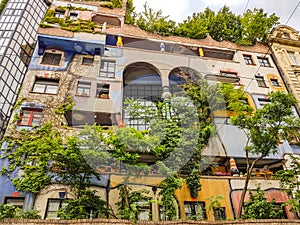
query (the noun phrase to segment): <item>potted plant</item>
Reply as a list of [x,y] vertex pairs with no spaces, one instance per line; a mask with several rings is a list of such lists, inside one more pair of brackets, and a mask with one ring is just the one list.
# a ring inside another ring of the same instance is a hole
[[105,93],[101,93],[103,94],[100,94],[100,98],[105,99],[109,99],[109,94]]

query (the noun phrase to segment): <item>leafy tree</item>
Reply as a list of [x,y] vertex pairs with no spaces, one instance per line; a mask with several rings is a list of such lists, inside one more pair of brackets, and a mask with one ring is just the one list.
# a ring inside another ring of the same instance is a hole
[[123,185],[118,188],[119,192],[120,201],[115,204],[118,206],[118,211],[122,219],[128,219],[134,222],[135,222],[137,218],[136,217],[138,213],[142,210],[138,207],[137,203],[140,202],[144,202],[144,204],[150,204],[150,202],[151,198],[147,196],[148,192],[146,190],[132,191],[131,190],[127,185]]
[[267,13],[264,12],[263,9],[259,9],[255,8],[253,11],[249,9],[244,13],[240,20],[241,20],[242,30],[242,34],[240,38],[237,42],[238,43],[244,45],[252,45],[256,43],[257,42],[261,42],[266,43],[268,34],[269,34],[272,27],[278,24],[279,18],[274,14],[272,14],[268,17]]
[[133,1],[131,0],[127,0],[126,3],[125,21],[126,24],[133,24],[131,25],[135,24],[135,20],[137,15],[135,11],[135,7],[133,5]]
[[292,196],[292,198],[288,200],[287,204],[291,205],[291,211],[299,214],[300,210],[300,178],[299,180],[300,172],[300,168],[299,157],[297,156],[289,156],[291,157],[291,161],[290,168],[286,170],[282,170],[278,171],[275,175],[276,178],[280,179],[281,185],[281,186],[288,195]]
[[282,207],[277,205],[274,199],[270,202],[269,203],[264,195],[264,193],[259,187],[255,190],[254,194],[251,190],[249,193],[250,197],[249,201],[245,202],[244,205],[244,213],[243,218],[246,219],[277,219],[284,218],[284,213]]
[[[245,131],[247,138],[246,145],[244,149],[246,154],[246,177],[239,205],[237,218],[241,217],[244,200],[251,174],[256,163],[263,158],[278,151],[277,146],[281,139],[287,138],[286,134],[291,130],[299,129],[299,119],[296,119],[293,113],[292,108],[296,102],[295,98],[290,94],[285,94],[281,92],[271,92],[268,96],[270,103],[265,105],[262,109],[257,109],[255,112],[250,110],[250,106],[238,100],[229,102],[229,107],[235,110],[235,115],[231,117],[232,124]],[[251,162],[249,154],[254,154],[258,156]]]
[[215,14],[211,9],[207,8],[201,13],[194,13],[181,23],[179,23],[175,30],[175,34],[180,36],[193,38],[194,39],[202,39],[206,37],[208,32],[209,32],[209,26],[212,22],[215,16]]
[[[4,141],[7,143],[6,156],[9,160],[9,167],[2,168],[2,174],[9,176],[16,169],[22,169],[23,173],[22,177],[13,177],[11,182],[16,186],[17,190],[34,193],[38,193],[42,189],[49,185],[54,181],[70,186],[75,194],[75,200],[70,200],[70,207],[66,207],[63,212],[65,218],[83,218],[88,213],[87,208],[84,207],[84,203],[88,203],[93,206],[92,201],[104,202],[92,192],[86,190],[91,186],[91,180],[93,177],[100,179],[99,173],[87,163],[81,151],[78,137],[73,136],[63,139],[59,131],[52,127],[51,123],[47,123],[38,128],[31,131],[23,130],[19,133],[15,131],[15,137],[6,137]],[[95,208],[99,214],[109,211],[107,205],[102,204],[101,208]]]
[[237,16],[230,11],[229,7],[225,6],[223,8],[219,10],[219,11],[212,20],[208,27],[210,36],[215,40],[220,41],[225,40],[233,42],[235,42],[240,39],[242,30],[240,19],[240,16]]
[[161,10],[157,11],[156,11],[151,8],[145,3],[144,6],[144,11],[138,15],[138,17],[136,21],[136,25],[140,27],[142,29],[149,32],[167,36],[173,34],[175,26],[175,22],[171,20],[168,20],[168,16],[163,16]]

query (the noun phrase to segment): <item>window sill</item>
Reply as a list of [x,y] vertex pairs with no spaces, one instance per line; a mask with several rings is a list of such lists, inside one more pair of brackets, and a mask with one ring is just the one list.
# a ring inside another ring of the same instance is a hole
[[90,95],[83,95],[77,94],[74,96],[81,97],[90,97]]
[[29,93],[34,94],[42,94],[53,95],[57,95],[57,92],[56,94],[43,92],[32,92],[32,91]]

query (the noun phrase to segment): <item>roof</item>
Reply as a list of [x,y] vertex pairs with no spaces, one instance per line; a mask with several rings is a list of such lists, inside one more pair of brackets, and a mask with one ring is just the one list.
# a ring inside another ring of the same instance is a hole
[[266,53],[268,49],[268,46],[263,44],[259,43],[253,46],[243,46],[227,41],[216,41],[213,39],[208,35],[206,38],[202,39],[193,39],[184,37],[176,36],[164,36],[148,32],[143,30],[137,26],[126,24],[124,24],[124,30],[123,34],[126,36],[138,37],[141,38],[150,39],[154,39],[158,41],[175,42],[183,44],[193,45],[204,46],[208,46],[221,48],[225,48],[237,50],[247,51],[251,52]]

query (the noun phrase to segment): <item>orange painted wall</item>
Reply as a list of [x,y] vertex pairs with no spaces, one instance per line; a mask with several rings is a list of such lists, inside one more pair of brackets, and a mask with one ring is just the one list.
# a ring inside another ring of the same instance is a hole
[[[220,200],[221,206],[221,207],[225,207],[226,214],[226,218],[231,219],[235,218],[234,217],[231,208],[229,196],[230,190],[229,184],[227,179],[219,179],[214,177],[214,178],[209,179],[201,178],[200,183],[201,181],[202,188],[198,195],[198,199],[190,197],[190,193],[189,189],[186,184],[183,184],[182,188],[177,190],[176,190],[175,194],[177,198],[179,204],[180,212],[180,218],[185,219],[184,205],[184,201],[193,201],[195,202],[200,201],[205,202],[205,206],[208,206],[210,201],[205,198],[210,197],[216,195],[220,195],[224,197],[225,198]],[[206,212],[208,221],[209,220],[214,220],[213,212],[207,211]]]

